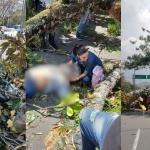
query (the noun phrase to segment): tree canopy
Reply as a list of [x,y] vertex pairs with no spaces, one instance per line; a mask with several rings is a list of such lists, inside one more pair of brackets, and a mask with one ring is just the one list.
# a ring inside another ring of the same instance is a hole
[[[140,44],[140,46],[136,48],[136,50],[142,52],[139,54],[135,54],[131,56],[128,56],[126,61],[124,62],[123,63],[123,68],[125,69],[129,69],[129,70],[133,69],[137,70],[145,68],[150,68],[150,34],[149,36],[150,31],[145,29],[146,28],[142,28],[143,32],[144,32],[148,33],[148,35],[144,37],[145,36],[141,36],[140,35],[139,40],[143,41],[143,44]],[[129,41],[133,44],[134,44],[138,41]]]

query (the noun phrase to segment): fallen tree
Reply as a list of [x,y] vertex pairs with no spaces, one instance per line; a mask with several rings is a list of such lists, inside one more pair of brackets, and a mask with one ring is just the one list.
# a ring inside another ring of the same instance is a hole
[[79,17],[82,13],[86,13],[85,12],[88,8],[92,9],[97,6],[102,9],[108,11],[109,13],[116,21],[121,22],[121,4],[115,2],[115,0],[98,0],[100,1],[94,0],[83,0],[85,1],[81,1],[74,3],[73,2],[68,5],[66,5],[60,2],[50,5],[47,9],[36,15],[27,21],[26,22],[26,33],[27,43],[31,42],[33,38],[39,35],[43,32],[46,31],[50,31],[53,27],[58,25],[58,24],[63,22],[66,21],[71,18],[75,18]]
[[87,104],[87,107],[90,108],[98,110],[98,111],[102,111],[103,107],[104,106],[106,97],[107,97],[112,90],[116,85],[119,80],[120,80],[121,76],[121,69],[119,68],[114,69],[107,77],[106,77],[104,81],[103,81],[99,84],[97,85],[93,94],[95,97],[91,100],[89,104]]

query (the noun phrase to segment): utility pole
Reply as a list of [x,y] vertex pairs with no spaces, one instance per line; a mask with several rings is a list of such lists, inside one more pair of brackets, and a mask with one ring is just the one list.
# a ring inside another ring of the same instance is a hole
[[134,71],[133,80],[133,93],[135,93],[135,69],[134,67]]

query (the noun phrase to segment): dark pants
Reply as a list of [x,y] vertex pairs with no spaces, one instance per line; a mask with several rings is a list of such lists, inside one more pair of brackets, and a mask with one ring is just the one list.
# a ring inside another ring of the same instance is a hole
[[[44,47],[45,43],[45,32],[44,32],[40,35],[41,43],[41,47]],[[39,13],[44,10],[45,10],[45,8],[44,6],[43,8],[41,4],[43,3],[39,1],[38,4],[37,9],[37,13]],[[49,33],[49,44],[51,45],[55,44],[54,40],[54,36],[51,34],[53,33]]]

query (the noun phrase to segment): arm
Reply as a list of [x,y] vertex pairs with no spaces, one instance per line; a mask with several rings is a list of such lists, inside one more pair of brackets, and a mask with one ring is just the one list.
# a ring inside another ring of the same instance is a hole
[[86,76],[84,73],[79,76],[80,77],[72,78],[70,80],[70,82],[78,81],[79,80]]

